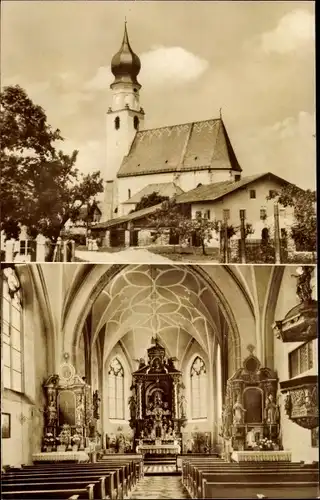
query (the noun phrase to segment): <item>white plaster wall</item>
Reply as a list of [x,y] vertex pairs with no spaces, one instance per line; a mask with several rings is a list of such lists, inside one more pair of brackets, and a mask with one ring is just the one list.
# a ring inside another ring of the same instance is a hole
[[194,189],[200,184],[207,184],[229,180],[232,178],[231,171],[223,170],[205,170],[203,171],[196,171],[176,173],[157,173],[130,177],[118,178],[118,200],[120,213],[124,208],[120,205],[128,199],[128,189],[131,189],[131,197],[149,184],[173,182],[185,192]]
[[47,364],[47,338],[42,319],[43,312],[40,308],[31,283],[25,276],[23,280],[24,292],[24,308],[23,312],[24,342],[23,370],[24,374],[24,393],[19,393],[6,389],[2,393],[2,411],[11,414],[11,438],[1,440],[2,464],[17,466],[21,464],[30,464],[32,460],[32,454],[41,451],[41,444],[43,428],[43,419],[44,397],[42,385],[48,375]]
[[[213,202],[194,203],[191,208],[192,214],[192,218],[196,218],[196,212],[201,211],[203,214],[210,210],[210,220],[223,220],[223,209],[230,209],[230,215],[229,224],[235,226],[240,226],[240,221],[239,213],[240,209],[246,209],[246,222],[251,224],[260,221],[260,209],[267,209],[267,216],[273,217],[274,209],[274,200],[267,200],[266,198],[269,194],[269,190],[274,190],[279,189],[279,185],[275,181],[263,180],[252,184],[229,195],[220,200]],[[285,214],[289,220],[294,210],[287,207],[285,210]],[[256,199],[250,199],[250,189],[256,189]],[[258,234],[258,226],[257,228],[257,234],[253,234],[252,239],[260,238],[261,234]],[[286,224],[281,213],[282,225],[284,228]]]
[[[319,449],[311,447],[311,431],[301,427],[289,420],[284,409],[284,404],[285,396],[280,396],[281,408],[281,419],[282,437],[284,449],[292,451],[292,461],[311,461],[319,459]],[[296,282],[292,275],[295,274],[295,266],[287,266],[285,269],[280,289],[279,296],[275,313],[275,320],[282,320],[291,308],[297,305],[298,301],[296,295]],[[284,343],[279,339],[274,339],[274,365],[279,377],[279,382],[284,381],[289,379],[289,353],[304,343],[302,342]],[[318,371],[317,339],[312,342],[314,346],[313,353],[313,368],[302,375],[316,375]]]

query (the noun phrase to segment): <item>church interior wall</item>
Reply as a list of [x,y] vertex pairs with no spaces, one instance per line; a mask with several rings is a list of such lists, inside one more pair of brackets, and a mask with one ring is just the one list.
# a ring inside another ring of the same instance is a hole
[[[284,449],[291,449],[292,453],[292,461],[297,461],[301,460],[308,461],[319,460],[319,449],[311,446],[311,430],[304,428],[289,420],[284,407],[285,395],[280,395],[281,413],[282,435]],[[296,291],[295,280],[291,275],[295,275],[296,270],[296,266],[287,266],[284,271],[284,275],[281,284],[275,314],[275,320],[283,319],[285,316],[298,302],[295,292]],[[279,382],[290,379],[289,366],[289,353],[304,343],[302,342],[291,342],[285,343],[275,337],[274,340],[274,362],[279,378]],[[317,339],[312,341],[313,345],[313,368],[300,375],[318,375]]]
[[2,396],[2,412],[11,414],[11,438],[1,439],[2,447],[1,460],[3,465],[9,464],[18,466],[23,463],[30,463],[32,454],[41,449],[43,422],[44,396],[42,390],[42,385],[48,373],[48,355],[53,355],[48,353],[48,338],[43,318],[46,313],[41,308],[26,266],[20,274],[20,278],[23,283],[23,368],[23,392],[21,393],[4,388]]
[[[252,307],[244,293],[241,293],[239,288],[232,276],[221,266],[205,266],[205,271],[212,281],[221,291],[224,297],[224,301],[228,304],[236,326],[239,333],[241,359],[237,361],[240,363],[247,355],[247,348],[248,344],[257,345],[256,338],[256,321]],[[232,369],[232,363],[230,363],[229,377],[233,374]],[[234,348],[236,340],[235,338],[229,347]],[[234,369],[240,366],[235,364]]]

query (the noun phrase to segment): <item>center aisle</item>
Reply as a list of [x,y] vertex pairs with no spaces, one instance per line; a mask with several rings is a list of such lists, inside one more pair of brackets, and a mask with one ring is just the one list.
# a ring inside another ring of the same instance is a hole
[[181,476],[146,476],[140,480],[129,498],[132,499],[179,499],[190,498],[182,484]]

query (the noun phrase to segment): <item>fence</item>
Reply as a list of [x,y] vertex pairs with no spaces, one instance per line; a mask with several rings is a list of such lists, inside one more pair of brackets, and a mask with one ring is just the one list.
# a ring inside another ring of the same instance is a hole
[[1,261],[8,262],[73,262],[75,259],[75,242],[72,240],[63,240],[59,237],[55,243],[39,235],[35,240],[17,240],[11,239],[6,241],[4,250],[1,253]]

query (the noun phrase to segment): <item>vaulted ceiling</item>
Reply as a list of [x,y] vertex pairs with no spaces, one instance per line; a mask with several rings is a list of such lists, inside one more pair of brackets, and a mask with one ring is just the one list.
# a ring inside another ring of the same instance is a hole
[[93,343],[98,337],[104,350],[104,360],[108,357],[114,346],[119,342],[127,356],[132,359],[138,359],[145,356],[146,350],[150,344],[151,338],[156,333],[170,356],[176,356],[181,363],[192,342],[196,341],[202,349],[210,356],[214,347],[215,338],[220,343],[223,336],[227,334],[228,327],[215,296],[201,277],[188,266],[160,266],[136,265],[125,268],[111,281],[107,284],[94,303],[92,309],[92,323]]

